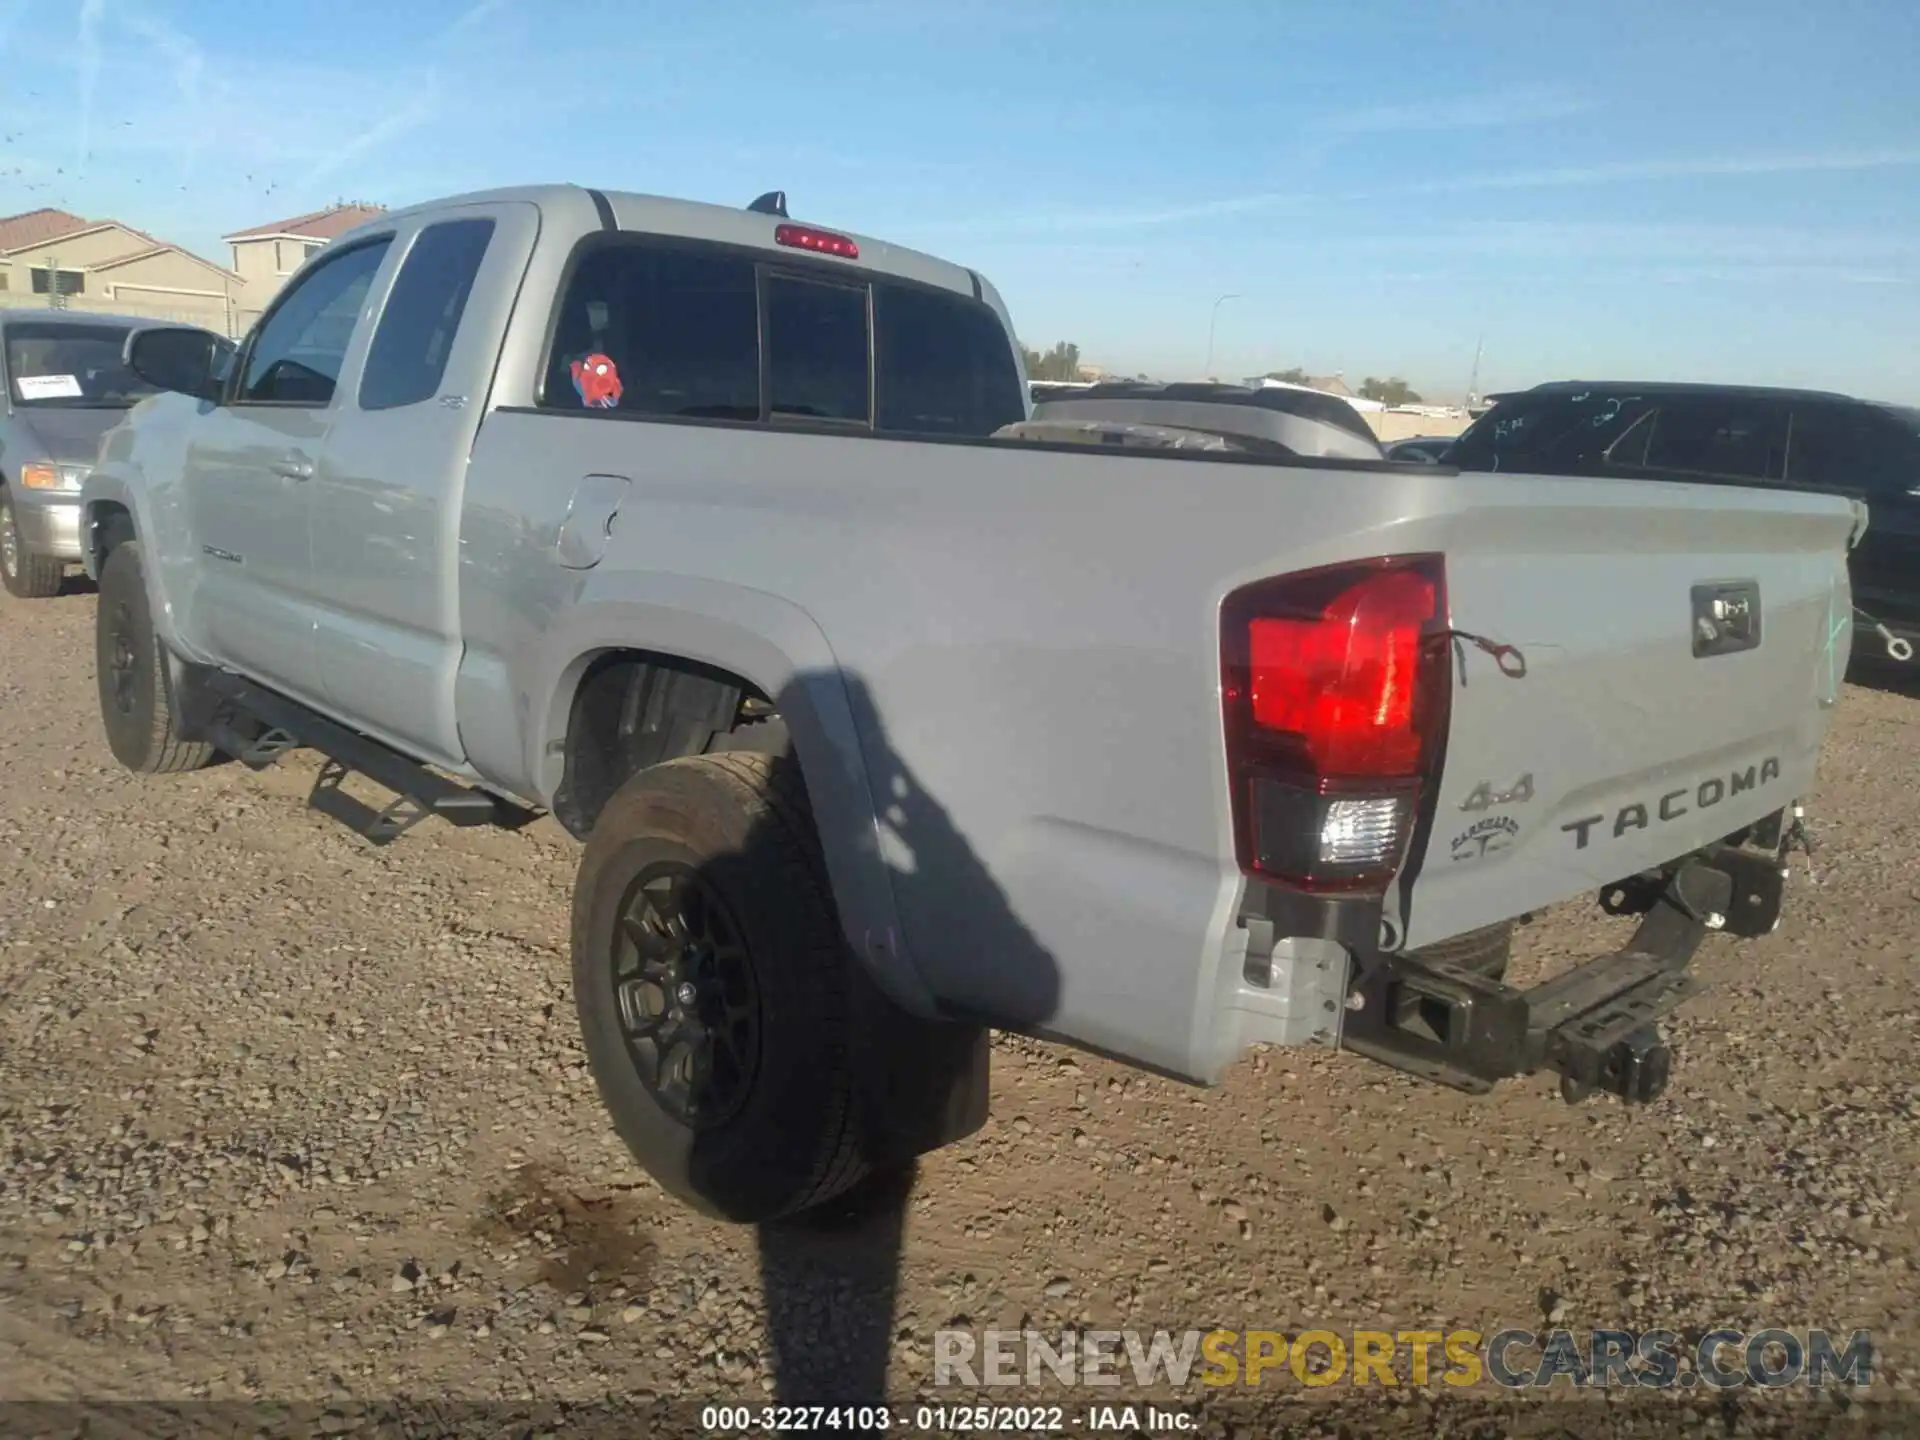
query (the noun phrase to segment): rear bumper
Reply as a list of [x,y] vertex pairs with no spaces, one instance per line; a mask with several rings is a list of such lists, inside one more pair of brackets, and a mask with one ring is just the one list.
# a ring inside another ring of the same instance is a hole
[[1768,934],[1778,923],[1785,869],[1778,854],[1723,846],[1683,863],[1661,882],[1613,887],[1603,899],[1608,907],[1645,916],[1628,945],[1526,991],[1450,965],[1386,956],[1358,976],[1345,1015],[1341,1046],[1424,1078],[1479,1094],[1503,1079],[1547,1069],[1558,1073],[1569,1100],[1601,1089],[1630,1101],[1652,1101],[1666,1088],[1671,1059],[1655,1023],[1700,989],[1687,967],[1700,942],[1715,929],[1748,936]]
[[71,561],[83,560],[80,532],[81,507],[78,497],[43,499],[29,492],[15,491],[14,519],[22,543],[31,553]]

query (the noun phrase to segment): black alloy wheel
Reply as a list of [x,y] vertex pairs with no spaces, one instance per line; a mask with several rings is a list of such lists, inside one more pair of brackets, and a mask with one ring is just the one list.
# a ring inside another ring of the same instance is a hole
[[663,1111],[692,1130],[709,1130],[728,1123],[750,1096],[759,1063],[760,1007],[753,962],[741,930],[718,895],[696,870],[680,862],[663,861],[645,869],[630,887],[614,931],[611,978],[620,1026],[639,1080]]

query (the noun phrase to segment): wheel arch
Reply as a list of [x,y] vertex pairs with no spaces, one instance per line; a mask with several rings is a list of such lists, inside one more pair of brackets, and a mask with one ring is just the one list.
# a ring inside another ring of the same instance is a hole
[[179,658],[196,660],[200,657],[181,632],[182,617],[175,603],[175,590],[191,584],[181,573],[184,536],[168,533],[143,486],[128,483],[119,466],[110,463],[89,473],[81,493],[81,535],[84,570],[97,584],[109,552],[124,540],[137,539],[142,543],[145,562],[143,566],[154,627],[168,647]]
[[122,542],[136,537],[138,530],[134,515],[125,503],[117,499],[100,499],[87,504],[82,517],[82,537],[85,568],[89,577],[97,582],[112,549]]
[[[761,737],[745,734],[756,722],[777,718],[784,730],[766,732],[767,739],[790,749],[805,783],[846,940],[883,991],[910,1013],[931,1017],[938,1007],[906,950],[879,838],[876,807],[846,680],[819,626],[801,609],[771,595],[700,582],[695,595],[625,595],[588,601],[571,609],[559,633],[543,637],[546,677],[531,688],[528,764],[544,800],[571,831],[590,826],[598,804],[646,764],[712,749],[763,749]],[[611,767],[580,767],[577,746],[604,743],[611,714],[636,719],[636,708],[655,725]],[[742,715],[741,706],[763,705],[766,713]]]

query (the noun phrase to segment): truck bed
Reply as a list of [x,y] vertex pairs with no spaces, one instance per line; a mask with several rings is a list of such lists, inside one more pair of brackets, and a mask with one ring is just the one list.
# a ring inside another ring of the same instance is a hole
[[[1634,875],[1764,817],[1809,788],[1848,641],[1845,551],[1859,520],[1851,502],[1809,494],[1364,465],[1277,463],[1199,453],[1090,454],[1076,446],[904,441],[501,410],[482,426],[468,485],[462,573],[520,569],[525,589],[463,584],[462,732],[475,767],[545,798],[558,778],[552,759],[523,749],[524,697],[549,695],[596,614],[619,615],[712,664],[733,664],[728,628],[782,636],[788,686],[828,668],[847,697],[876,809],[899,820],[827,841],[837,885],[858,865],[883,867],[912,966],[941,1002],[1204,1076],[1218,1069],[1217,1012],[1237,981],[1219,958],[1245,882],[1235,863],[1221,717],[1220,602],[1246,582],[1368,556],[1444,554],[1450,624],[1459,637],[1444,768],[1420,839],[1387,900],[1394,945],[1419,947]],[[633,487],[598,567],[568,572],[544,564],[580,475],[620,475]],[[1763,627],[1757,648],[1703,659],[1693,655],[1693,586],[1756,583]],[[1487,647],[1514,647],[1526,674],[1505,676]],[[1515,794],[1529,797],[1477,812],[1474,793]]]

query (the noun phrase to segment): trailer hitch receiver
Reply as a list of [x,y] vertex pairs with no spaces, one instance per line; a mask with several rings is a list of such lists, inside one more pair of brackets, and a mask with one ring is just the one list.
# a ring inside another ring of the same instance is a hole
[[1782,868],[1769,857],[1720,847],[1683,862],[1642,892],[1641,921],[1628,945],[1527,990],[1442,962],[1422,962],[1403,955],[1381,955],[1356,978],[1340,1040],[1343,1047],[1443,1084],[1480,1094],[1505,1078],[1548,1070],[1560,1075],[1562,1096],[1571,1102],[1605,1091],[1629,1103],[1648,1103],[1664,1093],[1673,1061],[1657,1023],[1701,988],[1687,966],[1700,943],[1711,930],[1764,935],[1777,919]]

